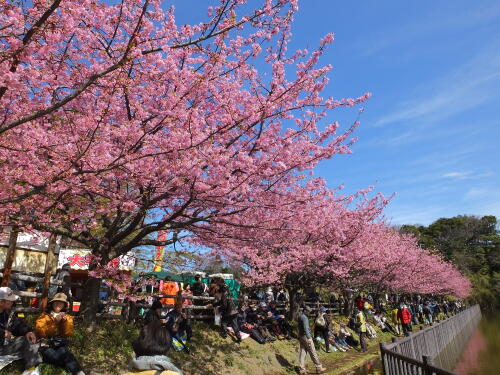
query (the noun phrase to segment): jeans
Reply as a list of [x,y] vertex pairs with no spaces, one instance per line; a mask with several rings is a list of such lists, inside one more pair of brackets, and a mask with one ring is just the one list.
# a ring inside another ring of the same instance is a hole
[[73,375],[76,375],[82,369],[76,358],[74,356],[69,350],[66,346],[61,346],[56,348],[50,347],[42,347],[40,350],[44,362],[50,364],[63,368]]
[[39,344],[32,344],[24,337],[17,337],[11,340],[10,340],[4,345],[0,347],[0,356],[11,355],[17,355],[21,356],[25,363],[25,368],[30,368],[36,366],[42,362],[42,358],[38,352],[39,348]]

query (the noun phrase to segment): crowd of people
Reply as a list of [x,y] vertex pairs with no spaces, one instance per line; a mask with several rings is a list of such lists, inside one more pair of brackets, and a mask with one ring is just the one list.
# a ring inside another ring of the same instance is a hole
[[[332,310],[326,308],[315,291],[296,296],[296,302],[301,306],[295,329],[283,312],[291,300],[285,290],[253,290],[240,296],[239,303],[232,298],[230,291],[223,279],[213,279],[209,285],[205,284],[198,275],[193,283],[181,285],[168,279],[164,280],[160,291],[163,295],[153,301],[140,320],[141,328],[139,338],[132,344],[135,355],[130,364],[132,371],[161,370],[169,374],[182,374],[181,370],[167,357],[171,348],[191,353],[190,344],[193,333],[191,325],[192,307],[203,305],[205,311],[214,311],[214,322],[223,338],[230,335],[237,344],[248,336],[261,345],[278,340],[299,339],[299,361],[300,373],[305,373],[305,359],[309,354],[319,374],[327,370],[320,363],[317,350],[346,352],[355,348],[362,352],[367,351],[367,340],[378,337],[375,327],[395,335],[409,335],[413,325],[428,324],[456,313],[464,308],[461,301],[438,301],[417,297],[400,300],[374,300],[370,295],[353,299],[352,313],[346,323],[333,319]],[[47,310],[37,318],[34,329],[30,327],[14,313],[12,307],[18,298],[9,287],[2,287],[0,292],[0,335],[3,340],[0,346],[0,356],[11,356],[24,359],[26,369],[22,375],[39,375],[39,363],[44,362],[63,368],[72,375],[85,375],[78,361],[68,348],[68,341],[73,333],[73,318],[68,312],[69,303],[67,294],[58,292],[49,301]],[[343,295],[329,299],[330,307],[335,306],[335,310],[340,313],[348,309],[348,302]]]

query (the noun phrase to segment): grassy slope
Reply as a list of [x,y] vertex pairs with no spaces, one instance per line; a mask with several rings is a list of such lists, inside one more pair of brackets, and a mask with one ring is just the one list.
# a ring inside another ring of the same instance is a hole
[[[298,340],[280,341],[263,345],[258,344],[251,339],[246,339],[241,345],[237,345],[229,339],[223,339],[205,323],[195,322],[194,329],[195,335],[191,344],[192,352],[190,356],[182,352],[171,351],[171,357],[175,364],[179,364],[187,375],[278,375],[295,373],[295,368],[298,358]],[[98,324],[96,329],[91,333],[82,328],[77,321],[75,334],[71,341],[71,349],[89,375],[111,375],[124,373],[128,362],[132,355],[131,342],[138,336],[138,328],[133,325],[127,325],[119,321],[105,321]],[[329,354],[321,352],[320,357],[323,363],[331,370],[328,375],[337,375],[356,367],[377,356],[378,341],[390,339],[390,335],[386,334],[379,335],[379,339],[369,341],[370,349],[368,353],[359,353],[353,350],[347,353],[334,352]],[[21,364],[17,362],[0,371],[0,375],[18,375],[22,370]],[[42,375],[63,375],[65,371],[43,364]]]

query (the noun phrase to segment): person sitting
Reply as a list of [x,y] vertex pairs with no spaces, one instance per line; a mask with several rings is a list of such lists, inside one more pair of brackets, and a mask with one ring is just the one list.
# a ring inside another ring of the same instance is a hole
[[[186,340],[190,341],[192,334],[192,329],[189,320],[186,315],[186,314],[182,312],[182,304],[177,303],[174,307],[166,316],[166,327],[168,330],[171,337],[176,339],[178,342],[182,343],[182,337],[186,334]],[[187,345],[183,345],[183,349],[188,353],[190,353],[190,349]]]
[[325,316],[325,320],[326,320],[329,327],[328,337],[330,346],[331,346],[334,351],[346,351],[347,349],[347,345],[342,344],[340,341],[338,334],[339,326],[333,319],[331,314],[326,314]]
[[398,335],[392,326],[382,314],[379,310],[374,315],[374,319],[377,326],[384,332],[389,332],[395,335]]
[[145,325],[150,323],[154,320],[162,321],[161,320],[162,303],[158,300],[155,300],[151,306],[147,311],[144,316],[144,323]]
[[231,297],[229,295],[229,291],[225,285],[226,284],[219,284],[218,289],[219,294],[217,294],[216,300],[213,304],[213,307],[219,307],[222,315],[221,322],[221,336],[226,339],[227,335],[227,329],[229,325],[232,328],[235,336],[236,336],[237,343],[241,343],[242,339],[239,330],[237,316],[238,312]]
[[280,314],[277,309],[277,301],[272,301],[269,305],[268,311],[270,311],[278,323],[280,330],[285,336],[286,339],[290,339],[291,337],[292,330],[291,326],[283,314]]
[[36,321],[36,334],[41,339],[40,352],[44,362],[59,367],[63,368],[73,375],[85,375],[78,361],[68,348],[68,338],[73,335],[74,331],[73,317],[66,313],[69,304],[67,297],[64,293],[57,293],[50,301],[46,312],[42,313]]
[[265,325],[263,321],[265,317],[262,314],[254,303],[246,310],[246,322],[252,326],[265,340],[267,342],[271,342],[277,340],[271,334]]
[[267,304],[264,302],[260,302],[258,311],[262,319],[262,323],[275,337],[283,340],[284,336],[279,326],[278,322],[271,311],[269,311]]
[[261,344],[266,344],[266,339],[261,335],[256,326],[251,324],[247,322],[247,311],[248,309],[246,305],[240,304],[238,308],[238,312],[237,316],[238,322],[238,326],[241,332],[244,332],[248,334],[256,341]]
[[367,322],[366,325],[367,333],[367,337],[371,339],[376,338],[377,336],[376,330],[374,328],[371,324]]
[[24,361],[26,370],[21,374],[26,375],[40,375],[38,365],[43,361],[38,352],[39,346],[36,342],[36,336],[32,329],[26,325],[25,321],[19,318],[17,314],[12,309],[15,303],[19,298],[9,287],[0,287],[0,356],[8,356],[21,357]]
[[352,334],[348,329],[346,324],[345,323],[341,323],[340,325],[339,334],[340,339],[344,340],[349,346],[354,347],[358,346],[359,342],[354,338]]
[[[138,371],[157,370],[161,371],[160,375],[183,375],[182,371],[175,366],[167,355],[171,344],[171,337],[166,327],[163,326],[159,320],[154,320],[142,328],[138,339],[131,344],[135,353],[136,357],[131,360],[130,365],[132,369],[137,371],[129,372],[123,375],[128,375],[137,374]],[[148,374],[152,373],[149,371]]]

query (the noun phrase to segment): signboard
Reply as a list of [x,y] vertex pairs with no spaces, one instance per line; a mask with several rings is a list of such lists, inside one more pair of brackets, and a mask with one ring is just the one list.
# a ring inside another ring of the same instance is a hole
[[[30,274],[43,274],[45,270],[45,266],[48,246],[49,242],[49,237],[41,234],[41,233],[33,231],[34,232],[20,232],[18,235],[14,261],[11,269],[14,271]],[[10,227],[0,227],[0,266],[4,264],[7,254],[7,250],[9,243],[10,231]],[[56,272],[55,262],[52,262],[49,269],[51,274]],[[60,239],[58,237],[55,250],[56,254],[59,250]]]
[[[153,272],[161,272],[162,270],[162,266],[165,249],[165,246],[158,246],[157,245],[155,254]],[[165,231],[160,231],[158,234],[157,240],[160,241],[164,241],[166,240],[167,232]]]
[[[35,232],[20,232],[18,235],[16,248],[21,249],[34,250],[46,252],[49,244],[49,236],[42,235],[41,233],[33,231]],[[0,246],[8,247],[10,234],[9,230],[5,230],[0,233]],[[55,252],[57,252],[60,241],[60,237],[58,237]]]
[[[91,257],[90,258],[91,253],[89,249],[61,249],[59,253],[58,264],[58,269],[62,268],[62,265],[69,264],[70,268],[74,270],[88,270]],[[112,260],[110,263],[111,266],[117,267],[121,270],[132,271],[135,265],[135,258],[132,253],[128,253]]]

